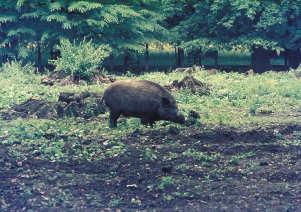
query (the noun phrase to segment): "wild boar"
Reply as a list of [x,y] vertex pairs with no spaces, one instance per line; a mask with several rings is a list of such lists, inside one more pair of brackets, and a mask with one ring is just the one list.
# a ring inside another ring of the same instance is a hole
[[158,84],[147,80],[124,80],[120,81],[117,81],[107,88],[104,93],[103,99],[110,111],[110,117],[109,124],[111,128],[117,127],[117,120],[121,114],[127,117],[137,117],[141,119],[142,124],[149,125],[153,126],[154,122],[160,120],[164,120],[171,121],[177,123],[183,124],[185,120],[184,116],[179,112],[175,99],[167,90]]

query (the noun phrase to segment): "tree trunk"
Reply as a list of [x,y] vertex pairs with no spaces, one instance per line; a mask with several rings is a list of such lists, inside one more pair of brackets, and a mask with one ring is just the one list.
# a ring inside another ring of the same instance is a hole
[[178,55],[177,51],[178,53],[178,49],[175,45],[174,49],[175,51],[174,50],[175,56],[175,64],[177,68],[178,66]]
[[288,57],[287,50],[283,51],[283,53],[284,65],[287,70],[288,66]]
[[37,72],[40,73],[42,72],[43,67],[42,63],[42,59],[41,44],[39,40],[37,42]]
[[218,51],[215,51],[214,54],[214,60],[215,66],[218,66]]
[[196,49],[196,52],[194,54],[194,65],[198,65],[198,66],[202,64],[200,64],[201,60],[200,62],[201,57],[200,59],[201,51],[199,48],[197,51]]
[[150,58],[149,49],[149,45],[148,42],[145,46],[145,70],[148,71],[149,69],[149,56]]
[[50,55],[50,59],[52,60],[56,60],[60,57],[60,53],[59,50],[57,50],[53,48],[51,48]]
[[301,63],[301,52],[298,48],[297,50],[286,50],[287,58],[287,64],[289,68],[291,68],[296,69]]
[[179,67],[183,65],[184,57],[184,50],[182,48],[178,47],[177,50],[177,66]]
[[202,55],[203,53],[201,49],[200,50],[199,61],[199,65],[202,66]]
[[129,53],[125,53],[124,60],[124,65],[123,63],[124,66],[125,71],[129,66],[129,63],[130,57]]
[[111,72],[112,71],[114,70],[114,58],[113,54],[109,54],[111,55],[108,57],[108,66]]
[[271,69],[270,58],[270,56],[269,51],[266,50],[262,48],[253,48],[253,51],[251,57],[251,62],[252,68],[255,72],[260,73],[267,71]]

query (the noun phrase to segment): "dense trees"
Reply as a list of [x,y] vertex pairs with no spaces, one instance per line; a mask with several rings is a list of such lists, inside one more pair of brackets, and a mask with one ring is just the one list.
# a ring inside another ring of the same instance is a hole
[[0,10],[1,14],[0,19],[1,28],[0,32],[1,44],[1,55],[5,58],[9,57],[18,59],[35,58],[36,64],[40,67],[48,60],[55,44],[57,44],[60,38],[79,39],[87,38],[92,39],[97,43],[108,44],[112,47],[114,55],[126,51],[142,51],[147,43],[161,39],[164,29],[157,22],[163,17],[156,13],[157,7],[154,7],[153,1],[142,1],[136,0],[119,2],[121,1],[77,1],[73,0],[67,1],[59,0],[55,1],[51,0],[39,1],[34,0],[29,1],[25,0],[11,1],[5,0],[0,2]]
[[264,0],[264,1],[225,0],[183,1],[170,0],[165,4],[169,11],[169,16],[166,22],[167,26],[177,33],[175,41],[184,41],[180,44],[187,50],[197,54],[211,50],[227,49],[232,48],[252,51],[252,65],[258,71],[262,71],[269,68],[269,62],[271,51],[276,51],[285,50],[289,56],[288,58],[290,66],[295,68],[301,61],[300,55],[301,41],[301,1]]
[[40,69],[45,64],[51,56],[55,56],[54,47],[62,37],[72,40],[92,39],[97,44],[109,44],[112,49],[112,55],[125,54],[124,64],[128,62],[128,55],[132,52],[145,52],[146,67],[148,66],[149,50],[149,43],[160,41],[173,43],[176,47],[178,65],[181,65],[184,50],[193,54],[195,64],[201,63],[201,55],[211,54],[221,49],[236,49],[252,51],[252,65],[258,72],[268,69],[270,65],[270,57],[277,52],[284,51],[287,59],[287,65],[295,68],[301,63],[301,0],[256,0],[252,1],[236,0],[130,0],[123,1],[91,0],[82,1],[70,0],[47,0],[43,1],[33,0],[2,0],[0,4],[0,53],[2,60],[9,58],[26,59],[35,62]]

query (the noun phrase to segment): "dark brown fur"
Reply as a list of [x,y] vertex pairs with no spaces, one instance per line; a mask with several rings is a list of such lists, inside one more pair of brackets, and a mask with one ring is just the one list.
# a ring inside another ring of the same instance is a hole
[[179,123],[184,123],[184,117],[178,111],[176,102],[174,98],[166,89],[159,85],[150,81],[144,80],[124,80],[115,82],[108,88],[106,90],[104,94],[104,100],[106,104],[110,110],[110,127],[117,127],[117,120],[120,115],[136,117],[141,118],[141,122],[144,124],[148,124],[153,125],[154,122],[158,120],[167,120]]

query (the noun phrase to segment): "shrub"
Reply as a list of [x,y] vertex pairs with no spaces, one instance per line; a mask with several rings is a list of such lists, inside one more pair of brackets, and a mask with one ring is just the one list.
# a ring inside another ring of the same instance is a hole
[[111,54],[111,48],[107,45],[101,45],[97,46],[91,41],[93,40],[88,41],[84,40],[77,44],[76,42],[71,43],[68,39],[62,39],[57,47],[60,53],[60,57],[55,60],[48,61],[55,66],[55,71],[63,71],[71,75],[75,79],[79,79],[90,80],[97,72],[98,74],[97,68],[99,68],[104,60],[106,58]]
[[35,67],[30,63],[23,65],[21,61],[13,60],[12,61],[8,61],[5,63],[3,63],[0,69],[0,72],[6,72],[10,74],[18,73],[22,72],[27,73],[34,73]]

